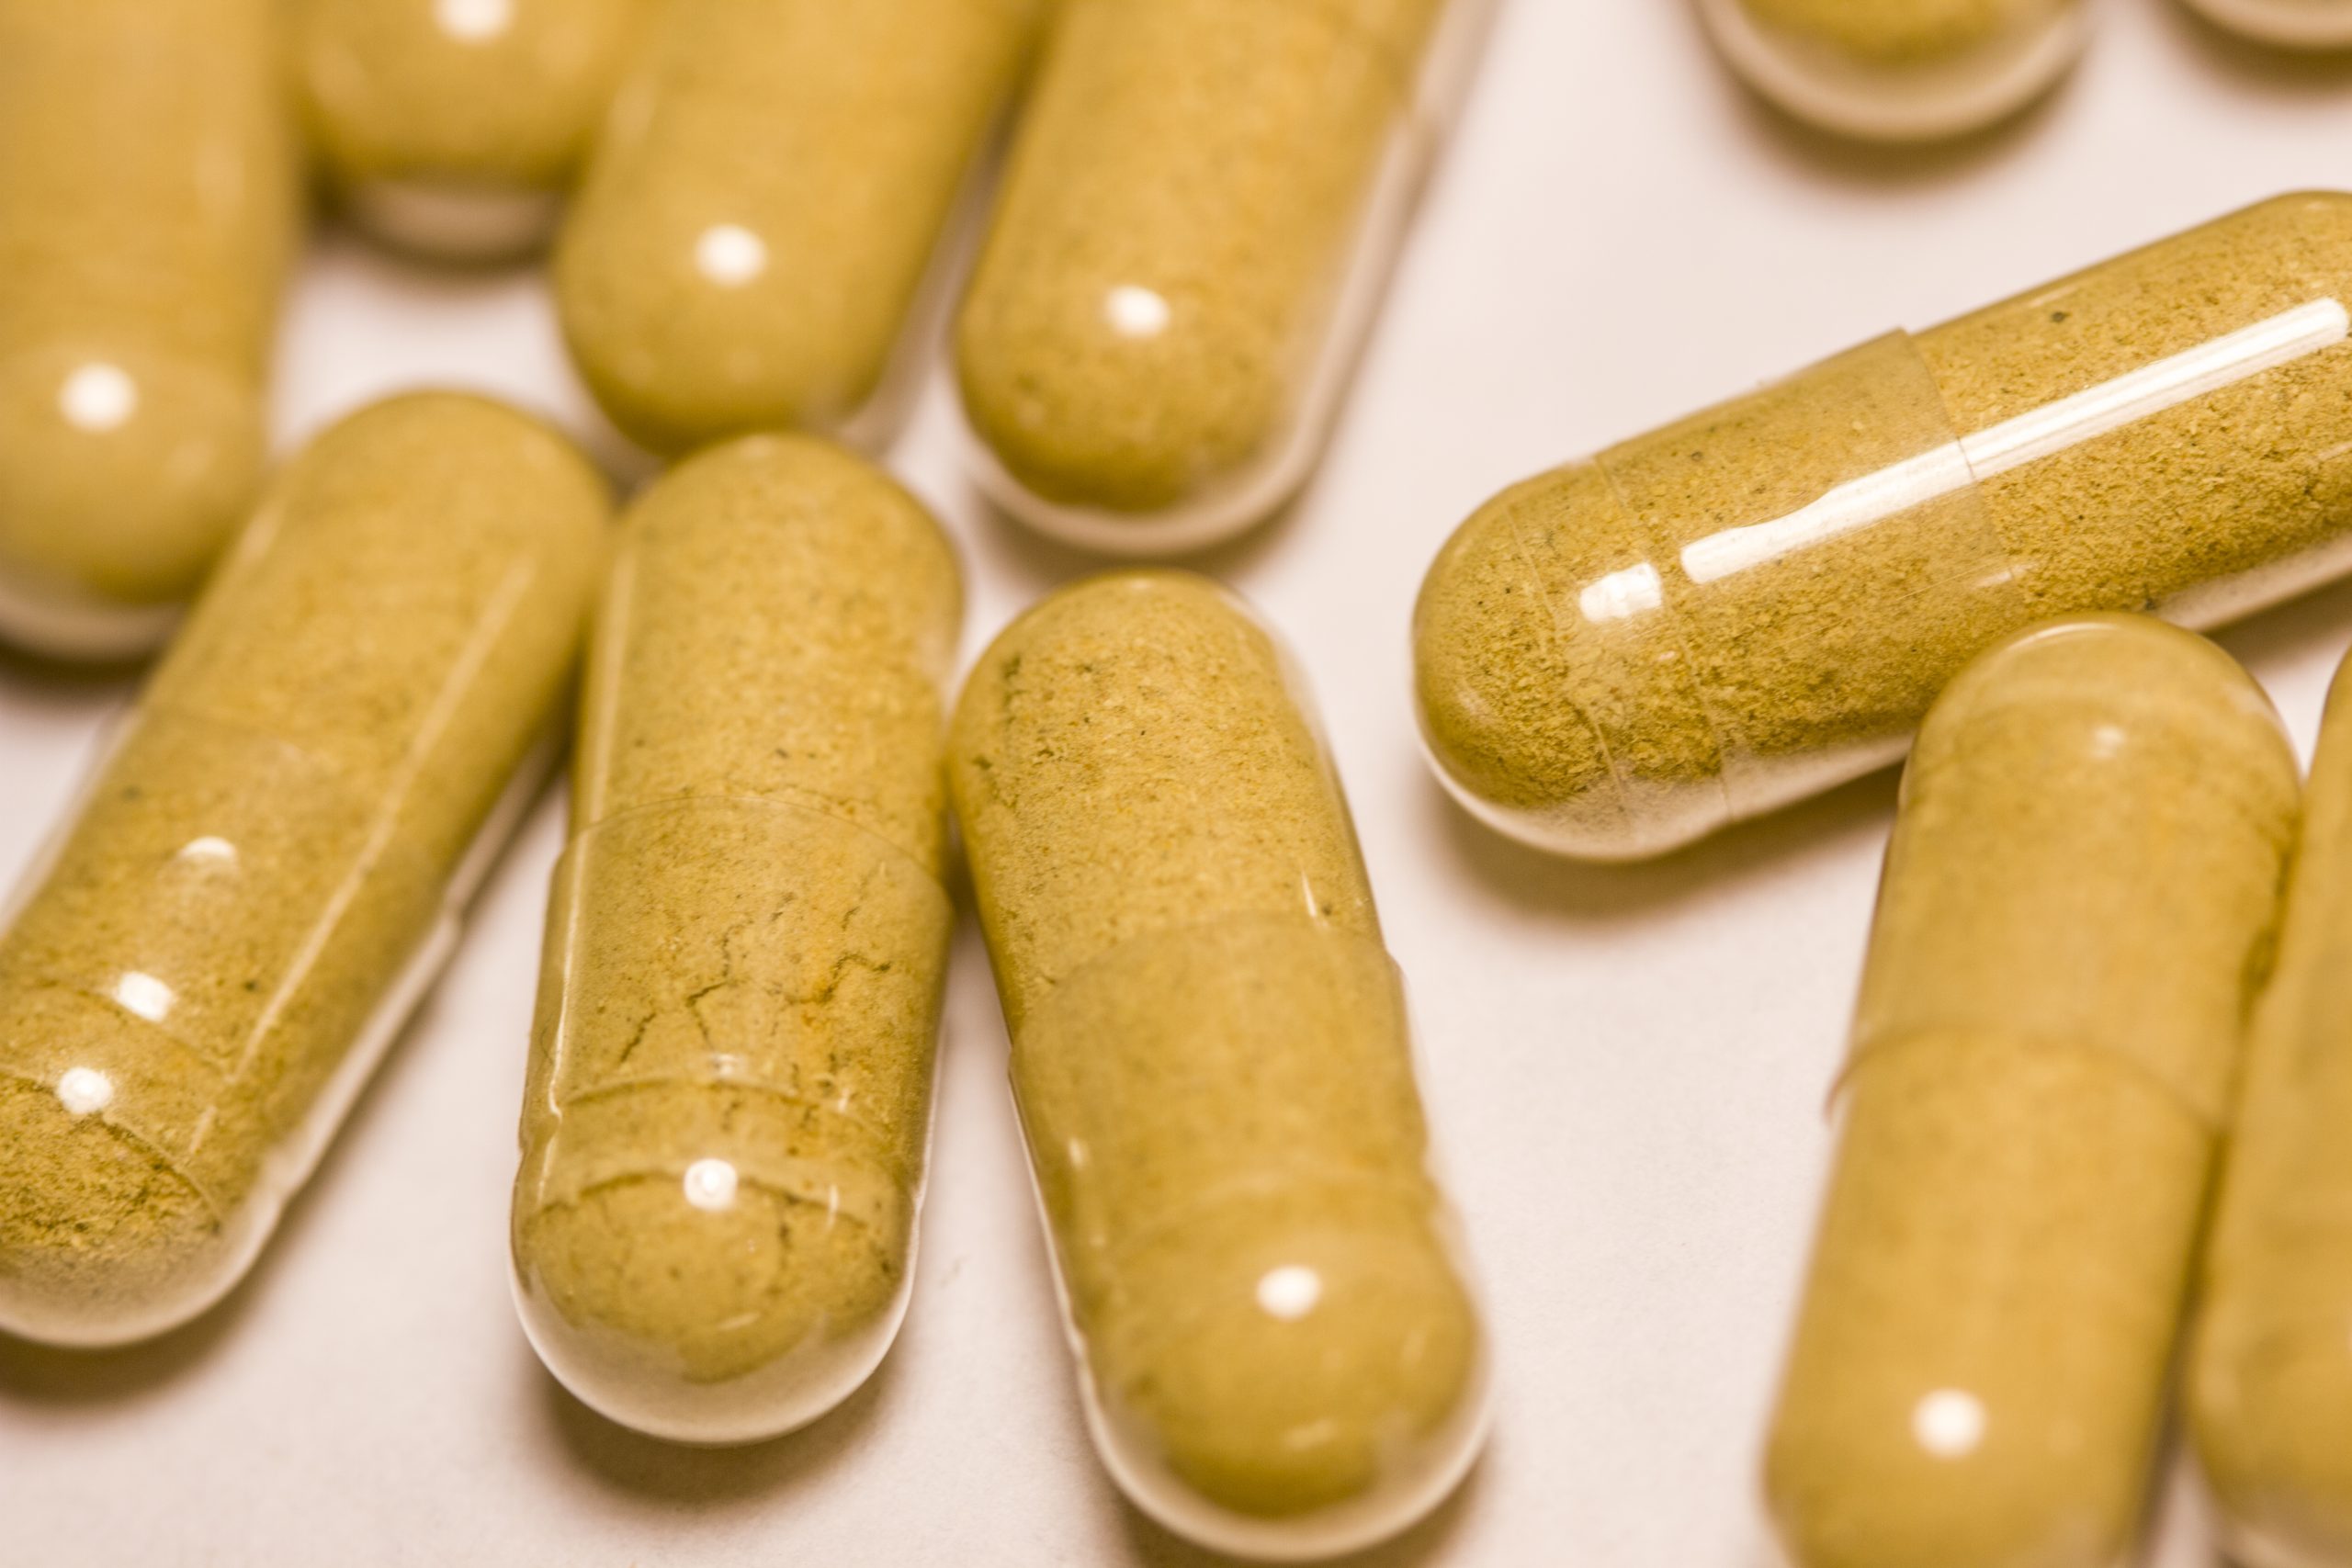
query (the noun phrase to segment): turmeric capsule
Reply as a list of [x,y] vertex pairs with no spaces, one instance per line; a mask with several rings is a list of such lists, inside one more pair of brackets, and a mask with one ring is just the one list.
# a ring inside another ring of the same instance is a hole
[[434,394],[398,399],[356,414],[322,435],[276,479],[114,743],[70,824],[32,872],[0,944],[0,1330],[60,1344],[115,1344],[162,1332],[201,1312],[240,1279],[455,941],[458,912],[544,773],[527,766],[565,684],[597,576],[606,502],[599,478],[564,441],[531,420],[475,398]]
[[2352,941],[2352,676],[2338,673],[2322,731],[2284,916],[2276,974],[2254,1017],[2244,1090],[2207,1259],[2202,1323],[2188,1363],[2188,1423],[2235,1562],[2252,1568],[2336,1568],[2352,1562],[2352,1153],[2344,1140],[2352,1101],[2352,980],[2346,968]]
[[753,436],[696,457],[650,491],[628,518],[592,654],[576,767],[571,841],[556,874],[513,1215],[515,1296],[528,1336],[560,1381],[606,1416],[664,1438],[709,1442],[752,1440],[812,1421],[856,1388],[885,1355],[909,1302],[951,906],[940,884],[944,849],[944,696],[960,617],[960,580],[951,550],[925,511],[876,469],[809,438]]
[[2148,610],[2199,629],[2250,613],[2344,572],[2352,558],[2352,197],[2320,193],[2280,197],[1926,333],[1883,337],[1777,385],[1509,489],[1475,513],[1446,545],[1423,584],[1416,617],[1416,682],[1422,732],[1442,775],[1466,807],[1499,829],[1555,852],[1603,861],[1652,855],[1895,761],[1936,694],[1975,652],[2031,622],[2083,610]]
[[546,241],[624,66],[647,0],[298,0],[291,22],[300,96],[312,141],[347,211],[362,228],[401,248],[454,260],[493,260],[527,253]]
[[2345,0],[2189,0],[2193,7],[2215,24],[2261,42],[2289,49],[2331,51],[2352,47],[2352,4]]
[[1766,1460],[1767,1497],[1785,1546],[1798,1568],[2107,1568],[2123,1559],[2143,1509],[2212,1159],[2233,1086],[2244,1015],[2270,934],[2299,807],[2297,766],[2274,714],[2252,680],[2210,643],[2152,619],[2090,615],[2040,626],[1991,650],[1962,674],[1930,714],[1905,779],[1840,1096],[1845,1124]]
[[869,447],[888,439],[903,414],[930,324],[925,299],[944,280],[948,231],[978,158],[1023,66],[1042,0],[665,0],[623,85],[557,250],[557,299],[573,357],[605,412],[633,440],[667,455],[753,429],[802,426]]
[[1157,571],[1102,577],[1057,592],[1001,634],[971,677],[950,731],[949,774],[1011,1036],[1013,1090],[1049,1229],[1092,1435],[1112,1476],[1137,1506],[1172,1529],[1217,1550],[1271,1558],[1329,1555],[1392,1535],[1437,1504],[1470,1464],[1483,1428],[1487,1349],[1443,1199],[1430,1173],[1398,974],[1385,950],[1347,807],[1281,652],[1260,624],[1204,579]]
[[264,386],[281,290],[300,221],[300,177],[277,72],[275,0],[0,0],[0,635],[49,656],[114,659],[146,651],[164,638],[254,498],[265,457]]
[[1865,139],[1901,141],[1939,139],[1981,130],[2019,110],[2050,89],[2077,59],[2089,33],[2087,0],[1702,0],[1701,10],[1722,53],[1751,87],[1786,112],[1827,130]]
[[1486,0],[1066,0],[956,333],[956,367],[979,479],[1001,504],[1036,528],[1090,548],[1129,554],[1192,547],[1233,534],[1268,514],[1303,483],[1318,457],[1401,242],[1441,121],[1463,94],[1491,5]]

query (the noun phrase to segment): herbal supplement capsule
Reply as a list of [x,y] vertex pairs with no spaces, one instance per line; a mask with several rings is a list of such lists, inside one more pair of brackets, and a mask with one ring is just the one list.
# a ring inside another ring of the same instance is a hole
[[2022,108],[2052,87],[2078,58],[2090,30],[2087,0],[1702,0],[1701,10],[1722,53],[1751,87],[1785,111],[1826,130],[1860,138],[1895,141],[1934,140],[1979,130]]
[[1905,775],[1843,1082],[1843,1133],[1766,1457],[1767,1500],[1797,1568],[2106,1568],[2123,1560],[2143,1512],[2210,1171],[2232,1092],[2243,1021],[2269,938],[2299,805],[2297,766],[2270,706],[2246,674],[2204,640],[2149,619],[2099,615],[2056,622],[2007,641],[1968,668],[1934,707]]
[[1772,387],[1505,491],[1462,525],[1429,572],[1416,614],[1416,684],[1423,734],[1442,775],[1466,807],[1500,830],[1556,852],[1601,861],[1652,855],[1894,761],[1940,686],[1973,654],[2017,627],[2077,610],[2149,610],[2196,628],[2245,615],[2352,567],[2352,197],[2312,193],[2278,198],[1919,335],[1890,334]]
[[62,1344],[119,1344],[172,1328],[213,1303],[241,1277],[455,941],[458,912],[544,773],[526,765],[563,688],[598,575],[606,501],[598,477],[565,442],[532,420],[475,398],[428,394],[378,404],[329,430],[277,478],[107,755],[70,823],[29,874],[0,945],[0,1329]]
[[2261,42],[2290,49],[2325,51],[2352,47],[2352,0],[2188,0],[2193,7],[2217,25]]
[[1026,58],[1041,0],[665,0],[616,104],[557,254],[557,299],[574,358],[605,412],[632,439],[668,455],[755,428],[816,428],[868,447],[886,441],[902,417],[951,248],[942,242]]
[[299,0],[291,21],[300,96],[311,138],[347,210],[364,229],[402,248],[455,260],[492,260],[525,254],[545,242],[628,56],[646,0]]
[[950,736],[949,775],[1012,1043],[1012,1074],[1098,1450],[1126,1495],[1165,1526],[1217,1550],[1282,1559],[1338,1553],[1400,1531],[1443,1498],[1476,1456],[1486,1403],[1485,1337],[1456,1253],[1453,1224],[1429,1169],[1399,976],[1385,952],[1344,799],[1282,654],[1265,629],[1207,581],[1155,571],[1101,577],[1057,592],[1002,633],[969,680]]
[[1263,518],[1303,483],[1320,454],[1400,243],[1442,121],[1463,95],[1491,4],[1477,0],[1066,0],[956,334],[956,366],[979,479],[1000,503],[1039,530],[1090,548],[1134,555],[1204,545]]
[[576,770],[571,843],[557,872],[513,1214],[515,1298],[529,1337],[560,1381],[606,1416],[664,1438],[713,1442],[763,1438],[814,1420],[856,1389],[887,1352],[909,1302],[951,906],[941,886],[944,828],[943,695],[962,611],[954,554],[924,510],[875,468],[807,438],[755,436],[700,455],[651,489],[628,516],[592,655]]
[[52,657],[117,659],[145,651],[163,639],[254,498],[264,457],[264,383],[282,284],[300,222],[300,180],[277,77],[273,0],[0,0],[0,635]]

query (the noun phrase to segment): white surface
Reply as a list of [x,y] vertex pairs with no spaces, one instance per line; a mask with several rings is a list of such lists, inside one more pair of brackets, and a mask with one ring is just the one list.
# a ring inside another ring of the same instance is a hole
[[[1388,1568],[1763,1568],[1751,1473],[1826,1155],[1821,1100],[1840,1052],[1893,789],[1883,776],[1649,869],[1591,872],[1545,863],[1468,824],[1423,773],[1405,698],[1405,625],[1421,570],[1454,522],[1501,484],[1883,331],[1936,320],[2283,188],[2352,180],[2352,70],[2276,64],[2188,22],[2164,0],[2116,0],[2081,74],[2049,107],[1994,140],[1929,157],[1852,153],[1786,128],[1734,88],[1682,6],[1656,0],[1512,0],[1322,479],[1281,525],[1209,560],[1287,629],[1321,694],[1397,954],[1414,982],[1434,1123],[1488,1284],[1503,1393],[1490,1453],[1455,1504],[1376,1561]],[[99,1358],[0,1345],[0,1560],[12,1564],[412,1564],[1085,1568],[1204,1562],[1124,1509],[1087,1450],[1003,1083],[1002,1034],[986,967],[967,926],[952,986],[936,1161],[915,1303],[899,1348],[865,1393],[808,1433],[744,1452],[675,1450],[610,1428],[555,1390],[526,1348],[507,1302],[503,1238],[544,890],[560,829],[550,799],[492,880],[472,938],[250,1282],[208,1320],[153,1348]],[[579,417],[544,299],[528,277],[439,278],[333,239],[304,282],[284,355],[282,429],[289,440],[375,392],[434,379],[499,388]],[[127,682],[61,678],[0,663],[0,869],[28,856]],[[988,518],[944,457],[948,412],[935,382],[897,466],[952,521],[972,572],[971,651],[1023,604],[1086,564]],[[2326,676],[2352,634],[2352,589],[2269,615],[2227,640],[2263,677],[2307,747]],[[2205,1564],[2188,1511],[2174,1509],[2163,1568]]]

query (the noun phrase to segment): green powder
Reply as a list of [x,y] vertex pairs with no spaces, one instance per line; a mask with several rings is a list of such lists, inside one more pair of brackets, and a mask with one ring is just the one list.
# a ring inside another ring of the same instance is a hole
[[1024,62],[1041,0],[667,0],[622,91],[559,250],[555,283],[572,355],[606,413],[636,441],[668,454],[754,428],[805,425],[878,441],[906,390],[902,345],[972,167]]
[[1739,0],[1757,22],[1803,43],[1877,66],[1905,66],[1942,62],[2050,24],[2054,16],[2080,0]]
[[0,0],[0,631],[53,653],[118,656],[143,649],[168,629],[171,607],[189,597],[252,501],[264,458],[263,387],[283,280],[297,234],[300,199],[296,154],[277,82],[273,0]]
[[875,468],[814,440],[761,436],[712,450],[664,479],[632,510],[606,595],[585,695],[571,845],[557,875],[522,1138],[513,1237],[518,1303],[535,1344],[565,1383],[607,1416],[660,1435],[711,1442],[766,1437],[812,1419],[853,1391],[886,1351],[906,1303],[929,1125],[933,1061],[953,910],[944,891],[943,695],[961,615],[959,572],[941,533],[921,506]]
[[440,924],[458,869],[560,696],[601,565],[602,483],[571,447],[537,423],[479,399],[428,394],[381,404],[330,430],[279,477],[161,666],[0,946],[0,1327],[38,1338],[112,1343],[169,1328],[210,1303],[249,1264],[409,1002],[398,983]]
[[1766,1460],[1767,1496],[1787,1548],[1800,1568],[2102,1568],[2121,1560],[2142,1515],[2218,1131],[2232,1098],[2242,1024],[2267,952],[2298,809],[2297,764],[2259,688],[2211,644],[2149,619],[2093,615],[2049,625],[2006,642],[1964,671],[1929,715],[1904,782],[1842,1091],[1844,1131]]
[[[1893,761],[1937,692],[1972,654],[2014,628],[2070,610],[2149,610],[2201,627],[2260,608],[2341,571],[2352,517],[2352,344],[2344,341],[2344,303],[2352,300],[2352,197],[2284,197],[1922,334],[1882,339],[1772,388],[1505,491],[1462,525],[1426,579],[1416,616],[1417,693],[1425,737],[1444,777],[1482,817],[1543,847],[1602,860],[1655,853]],[[2098,389],[2136,395],[2122,422],[2109,429],[2067,399]],[[2202,381],[2177,356],[2207,348],[2222,372]],[[1915,480],[1892,500],[1837,486]],[[2025,418],[2047,414],[2057,437],[2042,446]]]
[[1401,998],[1338,783],[1269,635],[1210,582],[1180,573],[1131,573],[1096,579],[1057,593],[1001,635],[969,682],[950,738],[949,773],[1012,1042],[1012,1078],[1106,1460],[1136,1501],[1177,1529],[1232,1550],[1292,1550],[1319,1530],[1327,1551],[1399,1529],[1450,1486],[1476,1439],[1483,1360],[1481,1329],[1453,1258],[1442,1197],[1430,1178]]

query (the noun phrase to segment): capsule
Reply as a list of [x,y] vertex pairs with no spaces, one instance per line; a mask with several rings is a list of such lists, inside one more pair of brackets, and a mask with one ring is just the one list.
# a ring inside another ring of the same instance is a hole
[[2087,0],[1702,0],[1701,11],[1721,53],[1753,90],[1786,112],[1820,129],[1856,138],[1898,142],[1939,140],[1980,130],[2016,113],[2048,92],[2078,59],[2089,33]]
[[1344,798],[1281,653],[1266,630],[1213,584],[1184,573],[1138,572],[1099,578],[1057,592],[1001,634],[968,682],[950,732],[949,776],[1012,1041],[1012,1076],[1098,1451],[1126,1495],[1166,1527],[1216,1550],[1283,1560],[1342,1552],[1400,1531],[1445,1496],[1472,1461],[1484,1427],[1487,1348],[1446,1204],[1430,1171],[1399,976],[1385,948]]
[[1404,234],[1442,125],[1465,91],[1490,0],[1067,0],[1011,159],[1004,191],[956,328],[956,368],[977,476],[995,501],[1036,529],[1086,548],[1133,555],[1204,546],[1257,523],[1299,489],[1318,459]]
[[2298,768],[2275,716],[2253,681],[2208,642],[2146,618],[2098,615],[2054,622],[2007,641],[1970,666],[1934,707],[1905,774],[1839,1099],[1844,1126],[1766,1458],[1767,1501],[1796,1568],[2109,1568],[2123,1560],[2143,1510],[2211,1168],[2233,1087],[2243,1020],[2271,931],[2299,807]]
[[300,224],[300,178],[277,73],[274,0],[0,0],[0,637],[54,658],[122,659],[161,643],[253,501],[265,458],[265,378],[281,291]]
[[514,1296],[527,1334],[552,1372],[582,1400],[614,1420],[673,1440],[737,1443],[773,1436],[816,1419],[858,1387],[887,1352],[909,1303],[952,906],[944,891],[944,696],[962,611],[954,556],[930,515],[884,475],[836,448],[804,437],[752,436],[697,456],[656,486],[632,510],[608,587],[583,699],[571,842],[556,874],[514,1207]]
[[2352,48],[2352,0],[2189,0],[2192,7],[2217,25],[2261,43],[2294,50],[2330,51]]
[[2199,629],[2254,612],[2352,567],[2352,197],[2320,193],[2280,197],[1917,336],[1897,332],[1757,393],[1506,490],[1470,518],[1442,550],[1423,585],[1416,616],[1416,692],[1424,738],[1442,777],[1474,814],[1532,845],[1586,859],[1627,860],[1657,853],[1894,761],[1938,691],[1973,654],[2024,625],[2075,611],[2150,611]]
[[376,405],[326,432],[276,479],[105,757],[72,819],[30,872],[0,945],[0,1330],[62,1345],[123,1344],[175,1327],[215,1302],[241,1278],[456,940],[458,913],[543,775],[549,717],[565,686],[596,580],[606,503],[600,479],[560,436],[498,404],[429,393]]
[[291,20],[299,95],[311,140],[344,208],[360,227],[399,248],[455,261],[492,261],[524,255],[545,243],[628,59],[647,0],[298,0]]
[[775,427],[807,427],[868,448],[888,442],[904,416],[955,248],[945,243],[980,156],[1025,63],[1042,0],[666,0],[624,85],[558,249],[556,298],[574,359],[607,416],[641,446],[669,456],[732,434]]

